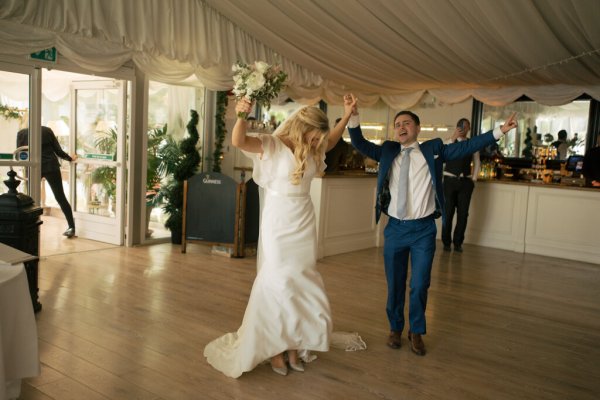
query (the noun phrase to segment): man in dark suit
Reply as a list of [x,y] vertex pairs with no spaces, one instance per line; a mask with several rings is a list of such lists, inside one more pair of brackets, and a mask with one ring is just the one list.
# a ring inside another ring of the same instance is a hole
[[387,345],[397,350],[401,344],[401,336],[404,326],[404,307],[409,255],[411,259],[411,273],[409,303],[409,327],[408,336],[412,351],[418,355],[425,355],[425,347],[422,337],[426,332],[425,312],[437,231],[434,219],[444,214],[444,199],[442,181],[443,162],[465,157],[496,141],[504,134],[517,126],[515,114],[511,115],[502,127],[466,141],[445,145],[440,138],[418,144],[417,139],[420,129],[420,117],[409,111],[400,111],[394,118],[395,141],[386,141],[379,145],[366,140],[361,132],[357,109],[348,124],[349,131],[352,143],[357,150],[366,156],[379,162],[377,186],[376,223],[382,211],[390,217],[384,231],[384,259],[388,290],[388,296],[386,309],[391,329]]
[[596,140],[596,146],[588,150],[585,155],[583,163],[583,174],[586,179],[588,185],[595,187],[600,187],[600,133]]
[[[445,251],[451,251],[451,244],[453,243],[456,252],[462,252],[462,246],[468,218],[468,214],[471,198],[480,168],[480,163],[479,152],[473,154],[459,159],[445,162],[443,182],[445,202],[445,218],[443,219],[442,234],[442,240]],[[453,134],[446,143],[448,144],[468,140],[467,135],[471,128],[470,123],[466,118],[461,118],[458,122],[455,130]],[[453,221],[456,212],[456,224],[452,235]]]
[[567,138],[568,134],[567,134],[566,130],[563,129],[558,132],[558,140],[554,142],[550,145],[557,149],[557,154],[556,159],[561,160],[566,160],[568,155],[568,151],[569,145]]

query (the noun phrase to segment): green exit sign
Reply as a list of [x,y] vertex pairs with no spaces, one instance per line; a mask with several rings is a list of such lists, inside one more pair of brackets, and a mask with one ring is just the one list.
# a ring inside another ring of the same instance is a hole
[[51,48],[36,52],[30,54],[30,58],[32,59],[44,61],[49,62],[56,63],[57,59],[57,51],[55,47]]
[[111,154],[99,154],[87,153],[89,154],[85,154],[84,158],[87,159],[91,159],[109,161],[114,161],[114,156]]

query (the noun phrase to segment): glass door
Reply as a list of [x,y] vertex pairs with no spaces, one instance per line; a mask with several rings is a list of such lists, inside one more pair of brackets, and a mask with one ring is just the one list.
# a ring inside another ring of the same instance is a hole
[[75,148],[78,157],[72,168],[76,170],[71,172],[71,196],[73,200],[78,236],[99,241],[120,245],[124,244],[124,213],[125,175],[127,126],[127,81],[104,81],[75,82],[72,87],[73,113],[75,123],[71,137],[71,148]]
[[[39,71],[31,67],[0,62],[0,194],[8,192],[8,187],[2,182],[8,178],[7,173],[12,169],[16,174],[16,179],[21,181],[16,191],[30,195],[38,205],[39,204],[40,188],[40,144],[39,107],[32,107],[32,104],[39,104]],[[18,141],[16,134],[21,131]]]

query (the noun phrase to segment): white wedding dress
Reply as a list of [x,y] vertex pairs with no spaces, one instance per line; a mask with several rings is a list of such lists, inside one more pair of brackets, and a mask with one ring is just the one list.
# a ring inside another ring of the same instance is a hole
[[309,194],[311,181],[317,172],[321,173],[325,170],[324,153],[317,169],[314,161],[310,160],[300,184],[294,186],[289,180],[295,165],[294,153],[275,135],[258,135],[263,143],[263,154],[245,153],[254,160],[253,178],[262,189],[260,230],[257,261],[257,272],[241,327],[236,332],[226,334],[209,343],[204,350],[204,355],[212,366],[230,377],[237,378],[243,373],[251,370],[264,361],[289,349],[300,349],[306,361],[306,351],[325,351],[329,349],[332,331],[331,313],[322,278],[316,267],[316,226],[313,205]]

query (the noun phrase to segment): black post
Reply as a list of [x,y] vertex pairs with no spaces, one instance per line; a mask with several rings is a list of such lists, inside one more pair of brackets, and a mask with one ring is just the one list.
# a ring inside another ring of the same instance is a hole
[[12,169],[6,174],[10,177],[4,182],[9,189],[7,193],[0,195],[0,242],[34,256],[37,256],[35,260],[28,261],[24,263],[25,268],[28,280],[28,284],[33,306],[34,312],[40,311],[42,307],[38,295],[39,290],[38,285],[39,241],[40,226],[43,222],[39,219],[43,212],[42,208],[35,206],[32,198],[22,193],[18,193],[16,189],[19,185],[21,181],[15,179],[16,174]]

